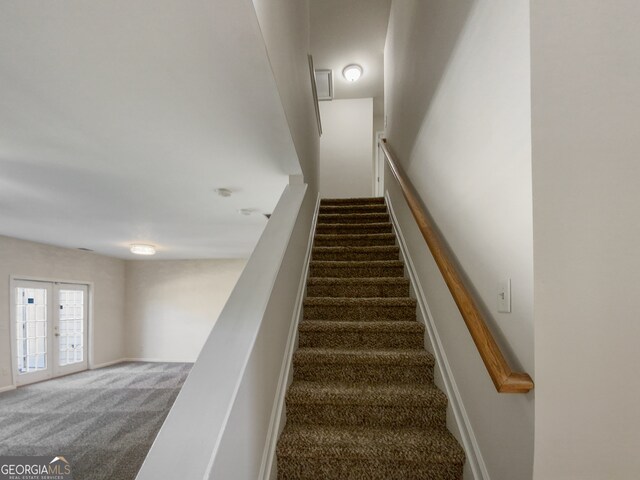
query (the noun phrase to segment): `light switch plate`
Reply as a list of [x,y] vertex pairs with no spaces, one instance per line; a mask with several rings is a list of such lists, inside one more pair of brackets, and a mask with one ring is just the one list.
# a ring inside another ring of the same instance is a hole
[[498,293],[497,300],[498,304],[497,311],[503,313],[511,313],[511,279],[506,279],[499,282]]

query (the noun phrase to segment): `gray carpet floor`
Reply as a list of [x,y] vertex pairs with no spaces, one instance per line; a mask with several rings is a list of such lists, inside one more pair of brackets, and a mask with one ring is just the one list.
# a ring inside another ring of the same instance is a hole
[[192,366],[190,363],[162,363],[126,362],[109,367],[84,372],[24,387],[0,394],[0,455],[36,455],[65,456],[71,463],[75,480],[133,480],[164,420],[175,400]]

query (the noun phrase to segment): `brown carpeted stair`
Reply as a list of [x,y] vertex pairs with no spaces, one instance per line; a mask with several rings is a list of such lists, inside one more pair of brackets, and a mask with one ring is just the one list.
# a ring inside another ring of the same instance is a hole
[[293,381],[286,395],[286,424],[277,445],[278,480],[461,480],[465,453],[446,428],[447,397],[433,384],[434,359],[424,348],[424,326],[416,320],[416,301],[409,296],[409,282],[406,278],[383,198],[358,198],[354,199],[325,199],[321,201],[304,306],[304,315],[299,327],[299,343],[293,359]]

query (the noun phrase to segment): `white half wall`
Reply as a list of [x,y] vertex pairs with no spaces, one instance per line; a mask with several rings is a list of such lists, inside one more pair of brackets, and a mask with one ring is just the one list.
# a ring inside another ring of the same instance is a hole
[[23,278],[85,282],[93,284],[93,330],[92,334],[94,338],[93,351],[88,353],[93,365],[99,365],[119,360],[126,356],[123,344],[125,321],[124,289],[125,277],[125,261],[92,253],[41,244],[8,237],[0,236],[0,389],[12,384],[11,373],[9,314],[10,290],[10,275]]
[[637,244],[640,237],[640,140],[638,120],[640,109],[640,28],[640,3],[635,0],[604,2],[597,0],[563,1],[541,0],[531,2],[533,183],[535,283],[536,430],[534,479],[570,480],[633,479],[640,477],[640,413],[640,384],[638,373],[640,362],[640,251]]
[[225,307],[209,336],[193,368],[160,431],[136,479],[143,480],[163,478],[175,467],[175,457],[182,460],[180,476],[186,479],[221,479],[256,480],[263,462],[277,390],[292,321],[298,321],[294,314],[314,209],[314,202],[305,185],[290,185],[285,190]]
[[[525,0],[479,0],[471,2],[453,2],[446,0],[404,0],[393,2],[385,52],[385,111],[387,115],[387,136],[391,150],[395,152],[454,255],[488,319],[489,326],[513,368],[534,375],[533,312],[533,265],[531,176],[529,2]],[[472,427],[478,441],[488,476],[494,480],[530,480],[533,466],[534,422],[534,394],[498,395],[462,319],[420,235],[410,224],[415,223],[390,176],[384,178],[409,246]],[[497,313],[498,282],[509,277],[512,282],[512,313]]]
[[128,358],[157,361],[194,362],[236,283],[246,263],[246,259],[218,259],[210,260],[128,261],[126,265],[126,349]]
[[320,141],[320,193],[323,198],[366,197],[372,195],[373,169],[372,153],[373,155],[373,98],[364,98],[362,99],[346,99],[320,102],[320,109],[323,131]]

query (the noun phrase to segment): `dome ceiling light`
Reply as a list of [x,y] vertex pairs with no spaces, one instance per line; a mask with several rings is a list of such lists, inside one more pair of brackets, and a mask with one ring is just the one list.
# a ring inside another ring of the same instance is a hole
[[140,255],[153,255],[157,252],[155,246],[151,245],[143,244],[133,244],[131,245],[130,246],[130,251],[135,254]]
[[343,69],[343,75],[346,80],[353,83],[357,81],[361,77],[363,70],[361,66],[356,64],[350,64]]

